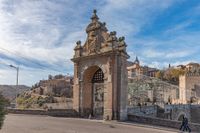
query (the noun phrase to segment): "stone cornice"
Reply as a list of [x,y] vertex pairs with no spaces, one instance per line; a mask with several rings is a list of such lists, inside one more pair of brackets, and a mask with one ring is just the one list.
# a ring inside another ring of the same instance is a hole
[[119,55],[120,55],[126,58],[127,59],[131,57],[126,53],[117,51],[107,51],[109,52],[105,52],[97,54],[93,54],[85,56],[76,57],[71,59],[71,61],[76,62],[78,62],[80,60],[84,60],[87,59],[85,60],[92,58],[92,59],[95,58],[104,56]]

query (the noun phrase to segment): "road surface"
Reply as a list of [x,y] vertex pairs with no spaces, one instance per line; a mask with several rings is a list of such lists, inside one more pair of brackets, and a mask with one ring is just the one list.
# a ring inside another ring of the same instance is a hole
[[10,114],[6,116],[5,122],[3,128],[0,132],[3,133],[176,133],[176,132],[164,129],[165,128],[157,128],[136,124],[129,124],[114,122],[106,122],[102,121],[92,120],[74,118],[62,118],[45,116],[27,115],[22,115]]

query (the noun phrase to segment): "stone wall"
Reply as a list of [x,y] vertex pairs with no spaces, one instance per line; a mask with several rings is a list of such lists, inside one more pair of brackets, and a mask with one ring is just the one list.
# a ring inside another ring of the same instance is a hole
[[73,108],[72,105],[73,107],[73,102],[71,101],[69,102],[67,102],[63,103],[65,102],[61,103],[45,103],[44,106],[47,106],[49,110],[50,109],[72,109]]
[[200,106],[198,105],[192,105],[191,108],[191,122],[196,123],[200,123]]
[[[175,121],[163,119],[148,117],[140,116],[132,115],[128,115],[128,120],[134,122],[145,124],[147,124],[166,127],[172,128],[179,129],[181,125],[181,122],[177,121]],[[200,129],[200,124],[189,123],[189,127],[193,130],[191,131],[198,131],[199,133]]]
[[78,114],[75,110],[71,109],[58,109],[42,110],[30,110],[14,109],[8,109],[7,112],[13,114],[22,114],[37,115],[46,115],[50,116],[63,117],[78,117]]
[[128,107],[128,111],[127,109],[129,115],[134,115],[143,116],[147,116],[156,117],[157,116],[157,112],[158,108],[157,106],[135,106],[133,107]]
[[29,110],[15,109],[8,109],[7,112],[13,114],[25,114],[38,115],[47,115],[47,111],[43,110]]

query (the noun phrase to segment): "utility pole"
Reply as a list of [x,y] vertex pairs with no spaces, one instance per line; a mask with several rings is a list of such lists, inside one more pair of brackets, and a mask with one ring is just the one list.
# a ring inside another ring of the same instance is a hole
[[17,91],[18,87],[19,73],[19,67],[17,67],[13,65],[8,65],[11,67],[15,69],[16,69],[17,74],[16,75],[16,89],[15,94],[16,92],[15,96],[15,101],[17,106]]

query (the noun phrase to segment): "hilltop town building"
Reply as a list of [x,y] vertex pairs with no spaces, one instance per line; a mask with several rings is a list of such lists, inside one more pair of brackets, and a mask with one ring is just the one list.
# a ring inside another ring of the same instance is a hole
[[156,68],[152,68],[147,66],[142,66],[141,67],[140,62],[137,56],[136,57],[135,61],[131,65],[127,67],[128,73],[128,78],[131,78],[135,76],[143,75],[151,77],[155,77],[156,73],[158,70]]
[[72,97],[72,92],[73,78],[68,76],[56,75],[57,76],[52,77],[54,76],[49,76],[49,79],[47,80],[42,80],[38,83],[34,85],[32,89],[33,93],[41,95],[50,95],[59,97],[62,96],[70,98]]
[[117,38],[115,31],[108,33],[105,21],[104,23],[100,22],[95,9],[90,22],[86,29],[87,37],[86,41],[82,46],[81,41],[78,41],[76,46],[74,50],[75,52],[74,56],[72,60],[74,63],[74,71],[73,102],[73,108],[81,115],[87,117],[91,115],[96,118],[103,119],[119,119],[121,120],[126,119],[127,115],[126,104],[127,106],[127,81],[128,83],[127,74],[127,60],[129,56],[126,51],[126,47],[125,38],[121,37]]
[[190,63],[185,66],[187,70],[191,70],[190,71],[194,70],[198,70],[200,68],[200,64],[192,62]]

